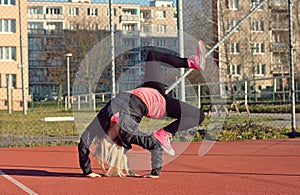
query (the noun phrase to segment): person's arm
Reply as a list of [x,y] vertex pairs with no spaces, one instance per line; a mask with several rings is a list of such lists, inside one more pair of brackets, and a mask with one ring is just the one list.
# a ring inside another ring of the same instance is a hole
[[89,150],[83,142],[81,138],[80,141],[78,145],[78,150],[79,160],[80,168],[81,168],[84,175],[84,176],[88,176],[88,175],[92,176],[94,174],[92,174],[93,172],[91,168],[91,161],[89,157],[90,152]]

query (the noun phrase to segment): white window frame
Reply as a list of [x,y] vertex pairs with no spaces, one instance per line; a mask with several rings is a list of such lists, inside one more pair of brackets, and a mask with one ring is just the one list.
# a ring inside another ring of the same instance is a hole
[[162,47],[166,47],[167,45],[167,41],[164,39],[157,39],[156,42],[156,46]]
[[0,49],[0,61],[16,61],[16,47],[8,46],[1,46]]
[[253,54],[265,54],[265,44],[262,42],[256,42],[254,43],[253,44],[252,42],[251,47]]
[[256,64],[254,68],[254,72],[255,76],[265,76],[266,72],[266,64]]
[[46,10],[46,14],[49,15],[62,15],[63,13],[62,8],[58,7],[47,7]]
[[31,14],[43,14],[43,10],[42,7],[28,7],[28,13]]
[[99,30],[99,26],[98,23],[92,23],[90,24],[89,25],[89,30],[94,31]]
[[16,0],[1,0],[0,3],[0,5],[6,5],[4,6],[9,5],[14,5],[12,6],[16,5]]
[[12,19],[0,19],[0,33],[6,34],[9,33],[16,33],[16,20]]
[[231,10],[238,10],[239,8],[239,0],[226,0],[225,3],[226,3],[226,7]]
[[160,33],[166,33],[167,31],[167,26],[165,25],[158,25],[157,28],[157,32]]
[[240,43],[238,42],[230,42],[229,45],[229,52],[232,54],[239,54],[240,52]]
[[69,7],[68,14],[70,16],[79,16],[79,8],[77,7]]
[[265,27],[264,26],[264,21],[252,20],[251,21],[250,28],[251,32],[264,32]]
[[[237,20],[226,20],[226,26],[225,27],[227,32],[231,30],[232,28],[236,26],[237,22]],[[237,28],[235,32],[238,32],[239,30],[239,28]]]
[[241,75],[241,65],[239,64],[230,64],[229,67],[230,65],[229,71],[229,75],[235,76],[238,77]]
[[87,7],[87,15],[90,16],[98,16],[99,12],[98,14],[98,8],[89,7],[88,9]]
[[142,25],[141,28],[141,32],[146,33],[151,33],[152,31],[152,25]]
[[[11,84],[12,88],[16,89],[17,87],[17,75],[15,74],[11,74],[11,78],[12,82]],[[9,75],[10,74],[6,74],[6,79],[8,79]]]
[[75,30],[75,26],[77,26],[73,23],[70,23],[68,24],[69,28],[68,29],[72,31]]
[[156,11],[156,18],[159,19],[166,19],[166,15],[167,15],[165,10],[160,10],[162,11]]
[[126,24],[122,25],[122,30],[125,31],[135,31],[137,28],[138,27],[134,24]]

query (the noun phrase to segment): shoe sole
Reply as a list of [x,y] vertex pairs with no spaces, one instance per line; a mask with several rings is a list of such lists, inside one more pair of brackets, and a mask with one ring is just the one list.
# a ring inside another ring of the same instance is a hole
[[203,41],[200,40],[198,43],[199,53],[199,59],[201,60],[200,63],[200,70],[203,71],[205,70],[205,65],[206,53],[206,49],[204,44]]
[[162,145],[161,146],[165,153],[171,156],[175,156],[175,151],[170,152],[167,148]]

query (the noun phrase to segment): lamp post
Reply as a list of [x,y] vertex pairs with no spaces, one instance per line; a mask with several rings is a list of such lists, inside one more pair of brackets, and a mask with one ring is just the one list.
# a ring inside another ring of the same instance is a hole
[[69,109],[71,108],[70,95],[70,69],[69,65],[70,61],[70,57],[72,57],[72,53],[66,53],[65,56],[67,60],[67,108]]

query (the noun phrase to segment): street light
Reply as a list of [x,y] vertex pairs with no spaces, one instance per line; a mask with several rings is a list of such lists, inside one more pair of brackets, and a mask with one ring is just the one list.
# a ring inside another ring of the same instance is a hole
[[69,64],[70,60],[69,60],[71,56],[72,58],[72,53],[66,53],[65,56],[67,59],[67,105],[69,106],[67,106],[69,110],[71,108],[70,95],[70,69]]

